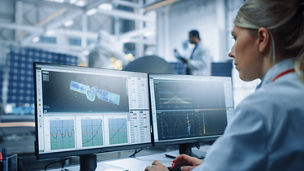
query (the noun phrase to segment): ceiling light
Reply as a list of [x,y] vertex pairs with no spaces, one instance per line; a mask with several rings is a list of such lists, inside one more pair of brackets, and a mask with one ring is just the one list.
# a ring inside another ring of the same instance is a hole
[[149,37],[149,36],[153,36],[154,34],[155,33],[151,30],[152,31],[148,31],[144,33],[144,36]]
[[94,15],[97,11],[94,7],[93,9],[88,10],[86,13],[88,16]]
[[55,34],[54,30],[48,30],[46,33],[47,36],[51,36]]
[[66,27],[68,27],[72,25],[73,24],[73,20],[69,20],[65,22],[64,25]]
[[98,6],[98,8],[102,10],[112,10],[112,4],[106,3],[104,3]]
[[70,0],[71,5],[72,4],[74,4],[78,1],[76,0]]
[[51,1],[61,3],[65,2],[63,1],[65,0],[48,0]]
[[32,40],[33,43],[37,43],[40,39],[39,37],[34,37]]
[[85,5],[85,1],[80,0],[82,1],[78,1],[75,3],[78,7],[79,6],[83,7]]
[[90,52],[89,51],[89,50],[86,50],[82,52],[83,54],[87,56],[87,54],[88,56]]

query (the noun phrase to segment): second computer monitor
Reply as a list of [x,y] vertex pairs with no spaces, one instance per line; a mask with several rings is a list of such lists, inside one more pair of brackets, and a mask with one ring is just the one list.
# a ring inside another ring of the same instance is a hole
[[233,104],[232,85],[231,78],[227,77],[196,76],[176,75],[167,75],[151,74],[149,78],[152,117],[154,141],[155,145],[164,144],[174,144],[189,143],[214,140],[221,135],[222,135],[229,119],[233,114],[234,105]]

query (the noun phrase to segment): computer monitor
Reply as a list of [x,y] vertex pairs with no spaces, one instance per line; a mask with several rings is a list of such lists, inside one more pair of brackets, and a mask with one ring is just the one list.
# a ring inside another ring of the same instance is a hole
[[90,170],[86,164],[96,166],[96,153],[152,146],[151,139],[150,112],[149,105],[148,74],[141,73],[72,66],[47,64],[43,63],[34,63],[35,87],[35,111],[36,133],[36,154],[38,159],[63,157],[68,156],[80,156],[81,170]]
[[229,120],[233,114],[234,110],[232,87],[231,77],[196,76],[184,75],[171,75],[149,74],[149,80],[151,105],[153,134],[153,142],[156,146],[161,145],[179,144],[179,152],[192,155],[191,147],[193,146],[193,143],[198,143],[203,141],[208,142],[213,141],[217,138],[222,135]]

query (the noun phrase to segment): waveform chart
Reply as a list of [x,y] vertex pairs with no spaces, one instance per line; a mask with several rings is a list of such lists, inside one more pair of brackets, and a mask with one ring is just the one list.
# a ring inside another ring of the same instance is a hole
[[74,148],[75,148],[75,138],[74,121],[72,120],[50,120],[50,135],[51,150],[67,149]]

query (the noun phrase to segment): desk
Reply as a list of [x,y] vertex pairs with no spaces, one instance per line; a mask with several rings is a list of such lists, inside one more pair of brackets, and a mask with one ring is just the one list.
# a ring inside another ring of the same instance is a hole
[[[157,159],[165,165],[170,167],[173,159],[171,158],[165,157],[165,151],[164,153],[160,153],[151,155],[138,157],[134,158],[129,158],[113,160],[98,162],[97,165],[96,171],[122,171],[126,170],[131,171],[144,171],[144,170],[147,166],[151,165],[153,161]],[[71,170],[69,171],[79,171],[79,165],[75,166],[70,166],[64,168]],[[61,171],[61,168],[57,169],[50,170],[53,171]]]
[[[111,160],[103,161],[97,163],[97,166],[96,171],[126,171],[124,170],[133,171],[143,171],[146,167],[151,165],[154,160],[158,160],[166,166],[171,166],[173,159],[174,158],[169,158],[164,155],[169,152],[160,152],[160,153],[144,156],[142,156],[134,158],[127,158]],[[75,165],[77,166],[70,166],[64,168],[71,170],[69,171],[79,171],[79,165]],[[202,145],[200,149],[201,151],[206,152],[210,149],[210,145]],[[170,153],[178,153],[178,150],[173,150],[175,151],[170,151]],[[50,171],[61,171],[61,169],[54,169]]]
[[165,157],[165,153],[161,153],[157,154],[145,156],[134,158],[121,159],[119,160],[107,161],[104,163],[115,166],[120,166],[125,168],[129,170],[130,171],[144,171],[144,170],[146,167],[151,165],[154,160],[157,160],[167,166],[171,166],[171,164],[173,160],[172,158]]

